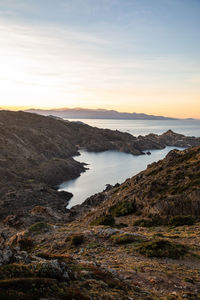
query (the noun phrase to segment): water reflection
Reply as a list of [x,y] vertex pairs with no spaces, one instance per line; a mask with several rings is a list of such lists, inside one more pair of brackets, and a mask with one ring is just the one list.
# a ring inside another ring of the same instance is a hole
[[[74,158],[78,161],[87,163],[89,168],[86,172],[81,174],[79,178],[67,181],[60,185],[60,190],[64,190],[70,192],[74,195],[69,204],[68,209],[75,205],[80,204],[88,197],[92,195],[105,189],[105,185],[108,184],[114,185],[118,182],[121,183],[126,180],[126,179],[135,175],[146,168],[148,164],[159,160],[164,158],[169,151],[176,147],[167,147],[165,149],[159,150],[151,150],[151,155],[134,156],[130,154],[123,153],[115,151],[109,151],[98,153],[91,153],[83,151],[80,151],[81,155]],[[182,149],[177,147],[175,149]]]

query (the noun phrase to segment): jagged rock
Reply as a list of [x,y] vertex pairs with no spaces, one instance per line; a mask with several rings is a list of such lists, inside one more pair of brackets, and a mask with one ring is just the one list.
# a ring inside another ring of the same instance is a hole
[[63,262],[58,262],[58,260],[56,259],[54,260],[49,260],[51,261],[43,260],[36,263],[35,262],[35,266],[38,270],[39,269],[40,276],[45,277],[45,275],[50,278],[55,278],[65,280],[69,280],[70,278],[70,277],[67,271],[67,265]]
[[23,222],[20,217],[20,215],[8,215],[3,221],[4,224],[12,227],[20,227],[23,223]]
[[11,248],[8,246],[2,246],[1,244],[0,249],[0,265],[7,264],[11,262],[19,262],[28,263],[30,262],[30,258],[27,252],[25,251],[21,251],[17,248]]
[[109,237],[115,234],[123,232],[121,230],[113,228],[102,228],[96,233],[100,236],[107,237]]

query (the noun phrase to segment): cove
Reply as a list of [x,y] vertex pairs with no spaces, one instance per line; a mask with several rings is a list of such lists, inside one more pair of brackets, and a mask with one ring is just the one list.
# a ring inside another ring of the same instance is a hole
[[135,156],[130,154],[113,151],[108,151],[97,153],[82,151],[80,151],[80,156],[73,157],[78,161],[83,162],[88,164],[87,166],[88,170],[80,175],[78,178],[64,182],[59,186],[59,190],[67,191],[72,193],[73,195],[67,207],[69,209],[74,206],[83,202],[90,196],[96,193],[100,192],[104,190],[107,184],[115,185],[117,183],[122,183],[128,178],[133,176],[145,169],[146,169],[147,165],[160,160],[164,158],[170,150],[176,149],[183,150],[183,148],[173,147],[167,147],[161,150],[150,150],[151,155],[145,155]]

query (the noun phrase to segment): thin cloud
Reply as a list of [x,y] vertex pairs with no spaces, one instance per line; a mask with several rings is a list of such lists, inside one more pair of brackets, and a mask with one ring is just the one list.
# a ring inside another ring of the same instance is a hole
[[[144,101],[162,98],[162,94],[170,98],[173,94],[180,98],[185,97],[189,98],[189,93],[195,86],[198,91],[197,84],[194,79],[190,82],[187,80],[194,78],[194,74],[200,66],[195,62],[176,55],[161,56],[157,57],[153,56],[121,57],[112,57],[110,50],[111,42],[94,35],[69,28],[62,28],[51,24],[32,26],[24,22],[10,21],[3,19],[0,23],[0,75],[1,83],[0,98],[4,105],[12,103],[24,105],[34,105],[59,106],[84,106],[88,105],[101,107],[107,103],[113,103],[113,98],[117,106],[133,98]],[[198,97],[196,93],[193,97]],[[183,82],[187,83],[182,86]]]

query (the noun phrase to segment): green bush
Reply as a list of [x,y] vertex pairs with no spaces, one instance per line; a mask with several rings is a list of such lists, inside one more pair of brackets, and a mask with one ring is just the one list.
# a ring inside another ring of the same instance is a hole
[[112,215],[118,217],[123,216],[134,213],[135,211],[136,213],[136,207],[134,203],[127,201],[122,201],[115,205],[110,208],[110,210],[109,210]]
[[186,247],[180,244],[173,243],[167,240],[155,240],[153,241],[145,242],[138,246],[137,249],[139,252],[141,254],[148,257],[157,257],[159,258],[166,257],[174,259],[177,259],[181,257],[186,253]]
[[116,234],[118,235],[113,235],[111,238],[112,241],[116,244],[125,244],[130,243],[142,241],[140,240],[142,239],[138,237],[130,234]]
[[114,226],[115,224],[115,220],[112,215],[108,214],[109,215],[105,215],[100,217],[92,222],[91,225],[101,225],[110,226]]
[[171,217],[168,224],[172,226],[179,226],[188,225],[192,225],[194,224],[194,220],[192,216],[185,216],[177,215],[179,216],[175,216]]
[[46,223],[42,222],[37,222],[39,223],[36,223],[32,225],[28,228],[28,233],[37,233],[37,234],[46,232],[51,231],[49,230],[53,227],[52,226]]

